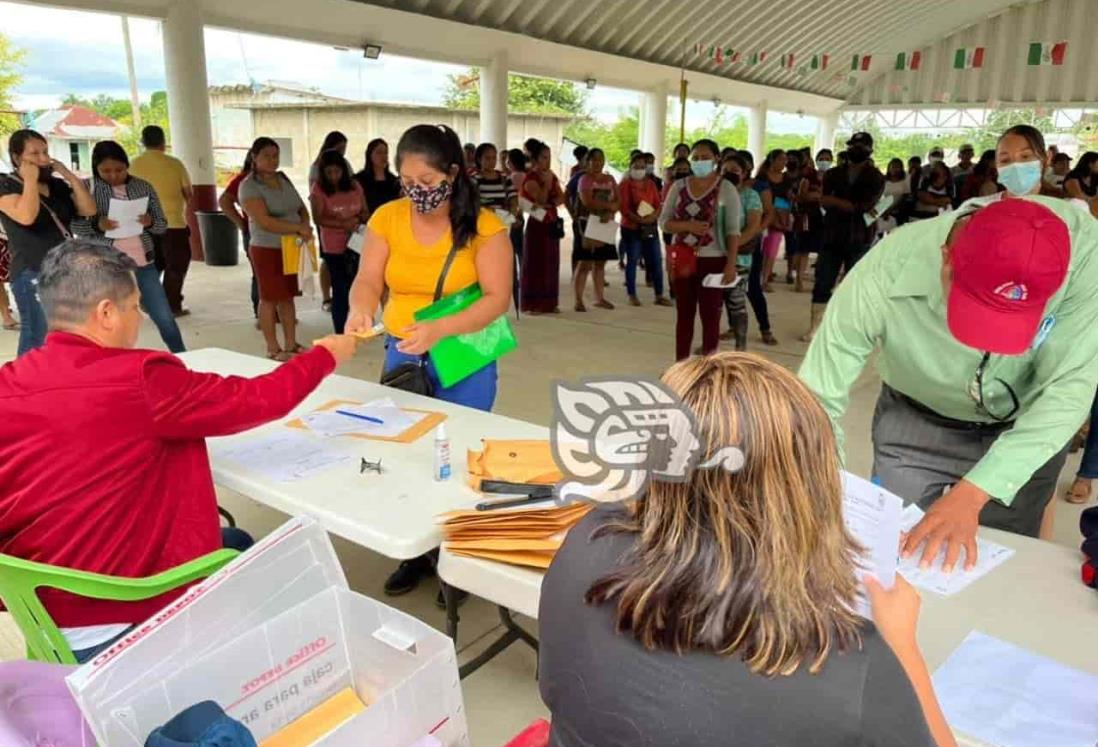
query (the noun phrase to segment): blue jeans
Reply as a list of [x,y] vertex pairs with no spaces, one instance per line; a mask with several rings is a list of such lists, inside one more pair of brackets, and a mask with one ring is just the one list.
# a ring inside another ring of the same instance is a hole
[[763,255],[760,242],[756,241],[748,278],[747,297],[755,314],[760,333],[770,332],[771,328],[768,310],[768,302],[763,287],[761,274],[763,262]]
[[640,229],[622,228],[622,247],[626,257],[626,283],[628,295],[633,298],[637,294],[636,282],[638,259],[643,257],[647,274],[651,277],[653,283],[655,295],[659,297],[663,296],[664,286],[663,267],[658,234],[643,238]]
[[175,320],[159,278],[159,274],[154,264],[149,264],[134,271],[142,304],[147,314],[157,327],[163,341],[171,352],[180,353],[186,350],[180,331]]
[[331,281],[331,313],[335,334],[343,334],[347,317],[349,313],[349,292],[358,270],[360,258],[359,254],[349,249],[339,254],[322,253],[323,263],[328,267]]
[[1098,479],[1098,394],[1096,394],[1091,410],[1091,424],[1085,444],[1082,459],[1078,473],[1078,477],[1090,479]]
[[[449,388],[442,387],[433,363],[427,358],[427,374],[434,388],[434,397],[443,401],[485,411],[491,411],[496,397],[498,375],[496,362],[492,363]],[[420,360],[418,356],[402,353],[397,348],[398,339],[389,335],[386,340],[386,353],[383,369],[386,373],[404,363],[414,363]]]
[[48,329],[45,313],[38,299],[37,290],[37,281],[38,273],[25,268],[11,279],[11,285],[20,318],[20,333],[17,352],[18,357],[44,344]]

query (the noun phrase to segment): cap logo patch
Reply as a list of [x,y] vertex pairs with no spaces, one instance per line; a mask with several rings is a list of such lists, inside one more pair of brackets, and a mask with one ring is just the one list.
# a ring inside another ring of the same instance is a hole
[[993,290],[995,294],[1009,301],[1025,301],[1028,297],[1028,290],[1025,284],[1011,282],[1002,284]]

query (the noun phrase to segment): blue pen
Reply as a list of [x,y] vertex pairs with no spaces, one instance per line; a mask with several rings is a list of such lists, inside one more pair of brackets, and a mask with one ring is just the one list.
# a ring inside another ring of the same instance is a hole
[[381,425],[385,424],[383,420],[369,416],[358,414],[343,410],[334,411],[338,414]]

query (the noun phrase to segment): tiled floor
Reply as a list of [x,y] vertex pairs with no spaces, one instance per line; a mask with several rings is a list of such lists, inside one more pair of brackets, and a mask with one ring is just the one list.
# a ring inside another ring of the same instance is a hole
[[[651,291],[641,292],[645,307],[627,307],[622,275],[611,266],[608,298],[619,305],[614,311],[573,312],[567,283],[563,279],[560,317],[524,317],[515,324],[521,347],[502,363],[497,412],[543,424],[550,420],[549,385],[553,380],[590,374],[625,373],[659,374],[672,360],[674,309],[650,306]],[[467,679],[463,687],[474,745],[499,746],[533,719],[545,715],[535,680],[536,658],[530,650],[518,644]],[[187,304],[194,313],[180,322],[189,348],[217,346],[252,354],[264,353],[260,334],[254,327],[248,300],[248,268],[212,268],[196,263],[187,279]],[[807,323],[809,299],[779,282],[769,297],[773,328],[781,344],[770,349],[753,340],[750,347],[787,366],[796,369],[807,346],[795,340]],[[848,468],[865,476],[870,466],[869,422],[880,382],[870,369],[856,385],[846,419]],[[353,589],[380,598],[383,582],[394,562],[338,539],[334,542]],[[459,641],[462,660],[483,649],[499,621],[493,606],[473,598],[463,607]],[[246,528],[261,536],[285,520],[285,516],[237,495],[223,494],[222,501]],[[408,595],[386,601],[442,629],[443,613],[433,605],[436,589],[427,585]],[[331,329],[329,319],[313,300],[300,300],[300,339],[307,342]],[[1079,508],[1057,500],[1055,541],[1075,546]],[[376,381],[379,371],[379,347],[372,347],[339,372]],[[0,659],[22,657],[21,637],[5,615],[0,618]],[[0,363],[14,357],[17,334],[0,331]],[[141,344],[161,347],[154,328],[148,323],[141,336]],[[1068,480],[1079,460],[1074,455],[1063,475]]]

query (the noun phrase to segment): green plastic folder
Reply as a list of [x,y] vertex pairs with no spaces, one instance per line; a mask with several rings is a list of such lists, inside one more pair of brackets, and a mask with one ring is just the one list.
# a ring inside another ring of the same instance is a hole
[[[517,341],[506,316],[500,316],[480,331],[456,335],[441,339],[429,352],[442,386],[448,388],[470,376],[506,354],[517,348]],[[414,313],[416,322],[434,320],[453,315],[468,308],[483,296],[480,286],[475,283]]]

